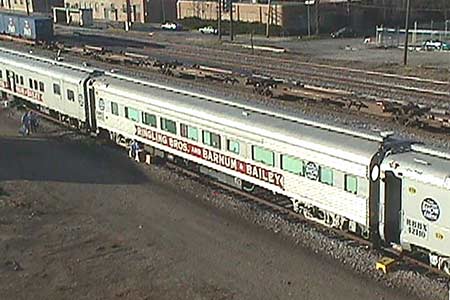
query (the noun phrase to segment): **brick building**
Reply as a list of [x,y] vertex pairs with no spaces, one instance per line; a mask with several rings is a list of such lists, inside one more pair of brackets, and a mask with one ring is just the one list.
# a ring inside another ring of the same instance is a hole
[[[4,0],[0,0],[0,10],[19,12],[17,13],[27,13],[27,9],[30,14],[33,13],[51,14],[51,8],[55,6],[63,6],[65,0]],[[28,10],[27,7],[27,1],[28,1]]]
[[[129,0],[131,16],[131,21],[138,23],[161,22],[164,20],[172,20],[176,19],[176,0]],[[127,18],[127,0],[65,0],[65,6],[72,8],[92,8],[93,12],[93,18],[97,20],[110,21],[117,21],[124,22]]]

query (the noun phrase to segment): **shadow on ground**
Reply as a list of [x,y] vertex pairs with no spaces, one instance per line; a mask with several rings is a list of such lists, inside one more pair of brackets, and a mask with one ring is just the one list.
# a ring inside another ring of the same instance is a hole
[[136,165],[125,156],[109,148],[72,141],[61,141],[36,137],[25,138],[21,137],[0,137],[0,181],[15,180],[46,181],[101,184],[138,184],[148,181],[147,177],[138,169]]

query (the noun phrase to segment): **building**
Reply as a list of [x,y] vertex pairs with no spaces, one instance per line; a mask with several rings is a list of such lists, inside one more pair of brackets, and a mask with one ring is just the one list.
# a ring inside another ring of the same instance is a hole
[[[291,34],[307,34],[308,23],[311,32],[315,32],[316,14],[316,8],[314,4],[306,5],[304,1],[294,1],[272,1],[269,18],[269,4],[258,1],[235,2],[233,5],[233,20],[238,21],[253,23],[253,22],[267,24],[268,18],[271,25],[276,25],[282,28],[284,33]],[[330,32],[345,26],[350,22],[348,0],[320,0],[320,7],[319,18],[320,32]],[[205,20],[217,20],[218,16],[218,5],[217,1],[207,1],[179,0],[177,6],[177,15],[179,19],[188,18],[197,18]],[[230,20],[230,15],[229,10],[225,10],[222,14],[222,20]]]
[[52,7],[57,6],[63,6],[65,0],[0,0],[0,9],[7,11],[11,11],[21,13],[28,13],[33,14],[31,13],[51,14],[52,10]]
[[[300,25],[300,18],[305,9],[304,3],[294,2],[290,2],[288,3],[277,3],[271,5],[270,14],[270,24],[280,26],[286,29],[297,29]],[[203,1],[179,0],[177,4],[177,15],[178,19],[189,18],[197,18],[205,20],[217,20],[218,13],[218,5],[217,1]],[[267,24],[269,13],[268,4],[246,2],[233,3],[233,19],[236,21],[248,22],[250,23],[255,22]],[[230,20],[230,14],[229,10],[224,10],[222,14],[222,20]]]
[[[161,22],[165,20],[172,20],[176,19],[176,0],[129,0],[131,21],[137,23]],[[116,21],[123,22],[127,20],[127,0],[65,0],[64,7],[75,8],[92,8],[94,20],[111,21]]]

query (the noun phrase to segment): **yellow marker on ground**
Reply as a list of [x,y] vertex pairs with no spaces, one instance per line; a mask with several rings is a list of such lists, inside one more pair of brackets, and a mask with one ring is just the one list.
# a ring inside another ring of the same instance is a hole
[[382,257],[376,264],[376,269],[383,272],[385,274],[387,274],[394,264],[395,263],[395,259],[388,257]]

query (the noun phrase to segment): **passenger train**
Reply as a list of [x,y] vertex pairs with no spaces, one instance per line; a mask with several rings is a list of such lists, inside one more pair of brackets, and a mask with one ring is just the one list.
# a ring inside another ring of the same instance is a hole
[[390,135],[360,132],[309,120],[284,111],[246,103],[235,99],[225,99],[133,78],[118,74],[62,62],[25,53],[0,48],[0,89],[3,97],[18,97],[43,112],[93,134],[107,136],[116,142],[124,144],[132,140],[140,142],[151,155],[178,159],[193,165],[201,172],[234,186],[248,190],[258,186],[291,199],[293,210],[317,222],[357,234],[376,243],[427,255],[431,265],[450,274],[450,155],[430,149],[410,141],[395,139]]

